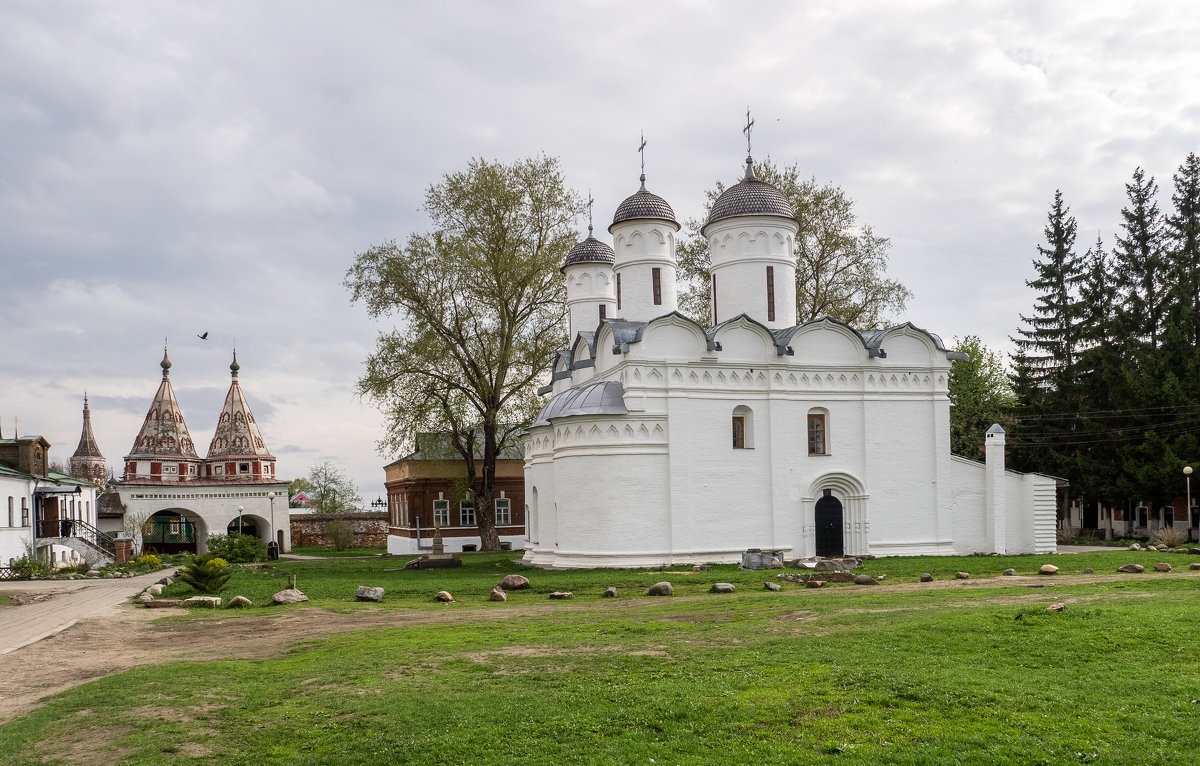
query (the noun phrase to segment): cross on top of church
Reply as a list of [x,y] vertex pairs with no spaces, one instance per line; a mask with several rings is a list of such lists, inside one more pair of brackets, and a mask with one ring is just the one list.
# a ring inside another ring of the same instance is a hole
[[746,115],[747,122],[742,131],[746,134],[747,146],[747,154],[751,155],[751,132],[754,125],[754,121],[751,117],[750,108],[747,106],[747,117]]
[[590,238],[592,236],[593,228],[593,211],[594,199],[589,188],[589,196],[587,205],[589,220],[589,225],[588,229]]
[[639,145],[638,150],[641,157],[641,171],[644,181],[644,150],[647,145],[647,143],[644,138],[644,131],[642,131]]

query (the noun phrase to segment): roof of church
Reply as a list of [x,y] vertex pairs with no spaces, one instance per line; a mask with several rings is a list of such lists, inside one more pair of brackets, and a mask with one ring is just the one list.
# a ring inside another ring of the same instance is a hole
[[581,263],[595,263],[612,264],[615,260],[615,253],[610,246],[594,238],[592,234],[593,227],[589,223],[588,232],[588,237],[574,246],[568,253],[562,265],[565,270],[565,266]]
[[624,388],[620,381],[601,381],[582,385],[569,389],[555,396],[543,407],[534,420],[530,427],[550,424],[550,419],[578,415],[615,414],[628,414],[623,398]]
[[103,458],[92,430],[89,405],[85,393],[83,411],[83,424],[81,437],[73,458]]
[[240,367],[237,361],[235,350],[230,368],[232,380],[209,448],[207,458],[222,457],[255,457],[272,458],[266,447],[253,415],[241,390],[238,378]]
[[752,159],[747,157],[745,175],[741,181],[723,192],[712,206],[705,228],[718,221],[738,216],[765,215],[794,218],[794,209],[783,194],[774,186],[758,179],[754,174]]
[[675,225],[676,229],[680,228],[672,208],[664,199],[648,191],[645,185],[645,174],[640,176],[641,184],[640,189],[621,203],[617,209],[609,229],[621,222],[638,219],[654,219],[667,221]]
[[199,460],[198,455],[175,396],[169,378],[171,363],[164,348],[164,356],[160,366],[163,372],[162,380],[148,411],[144,422],[127,458],[144,457],[166,457]]

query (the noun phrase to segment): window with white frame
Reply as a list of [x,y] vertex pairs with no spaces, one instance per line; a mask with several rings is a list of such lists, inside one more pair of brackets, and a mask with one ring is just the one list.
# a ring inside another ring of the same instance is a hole
[[434,500],[433,504],[434,526],[449,526],[449,500]]
[[476,516],[474,507],[472,501],[467,500],[460,502],[460,526],[476,526]]
[[495,502],[495,524],[499,526],[511,525],[511,500],[507,498],[498,498]]

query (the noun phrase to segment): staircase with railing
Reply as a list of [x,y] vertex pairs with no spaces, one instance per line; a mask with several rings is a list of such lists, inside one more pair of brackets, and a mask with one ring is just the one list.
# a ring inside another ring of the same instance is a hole
[[72,548],[82,555],[97,554],[110,561],[115,560],[115,540],[86,521],[65,519],[59,520],[43,521],[39,523],[37,544],[39,548],[55,544]]

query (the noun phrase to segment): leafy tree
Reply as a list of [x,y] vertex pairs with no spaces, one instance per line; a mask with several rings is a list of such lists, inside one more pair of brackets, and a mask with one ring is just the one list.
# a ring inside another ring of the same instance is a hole
[[984,449],[984,434],[991,424],[1008,421],[1015,399],[1009,379],[999,355],[984,346],[976,335],[954,340],[956,348],[968,356],[966,360],[952,361],[948,385],[950,402],[951,452],[974,459],[981,457]]
[[385,412],[387,430],[380,450],[393,453],[411,444],[417,432],[445,432],[465,465],[467,487],[478,488],[476,508],[483,550],[500,549],[494,521],[495,465],[501,450],[517,442],[519,432],[541,405],[533,384],[543,376],[547,362],[565,343],[565,300],[559,265],[576,240],[573,221],[584,208],[577,194],[567,188],[557,159],[542,156],[506,164],[476,159],[463,171],[448,174],[426,191],[424,208],[434,227],[429,234],[411,234],[403,246],[391,240],[359,254],[344,281],[354,301],[361,301],[373,319],[397,319],[395,328],[381,333],[356,388]]
[[313,509],[319,513],[342,513],[356,509],[362,503],[357,488],[347,476],[344,469],[327,461],[310,469],[308,480],[311,490],[307,490],[313,501]]
[[302,492],[311,493],[315,488],[311,482],[307,478],[301,477],[293,478],[289,483],[289,499]]
[[[796,240],[797,322],[828,316],[860,328],[879,327],[903,309],[912,292],[886,274],[889,240],[858,221],[851,198],[840,188],[831,184],[819,185],[815,179],[801,179],[797,163],[780,168],[769,159],[754,166],[756,177],[777,187],[791,203],[800,228]],[[711,320],[709,301],[710,261],[707,244],[699,234],[713,204],[726,187],[720,180],[707,192],[703,217],[684,222],[688,235],[677,251],[681,311],[700,320]]]

